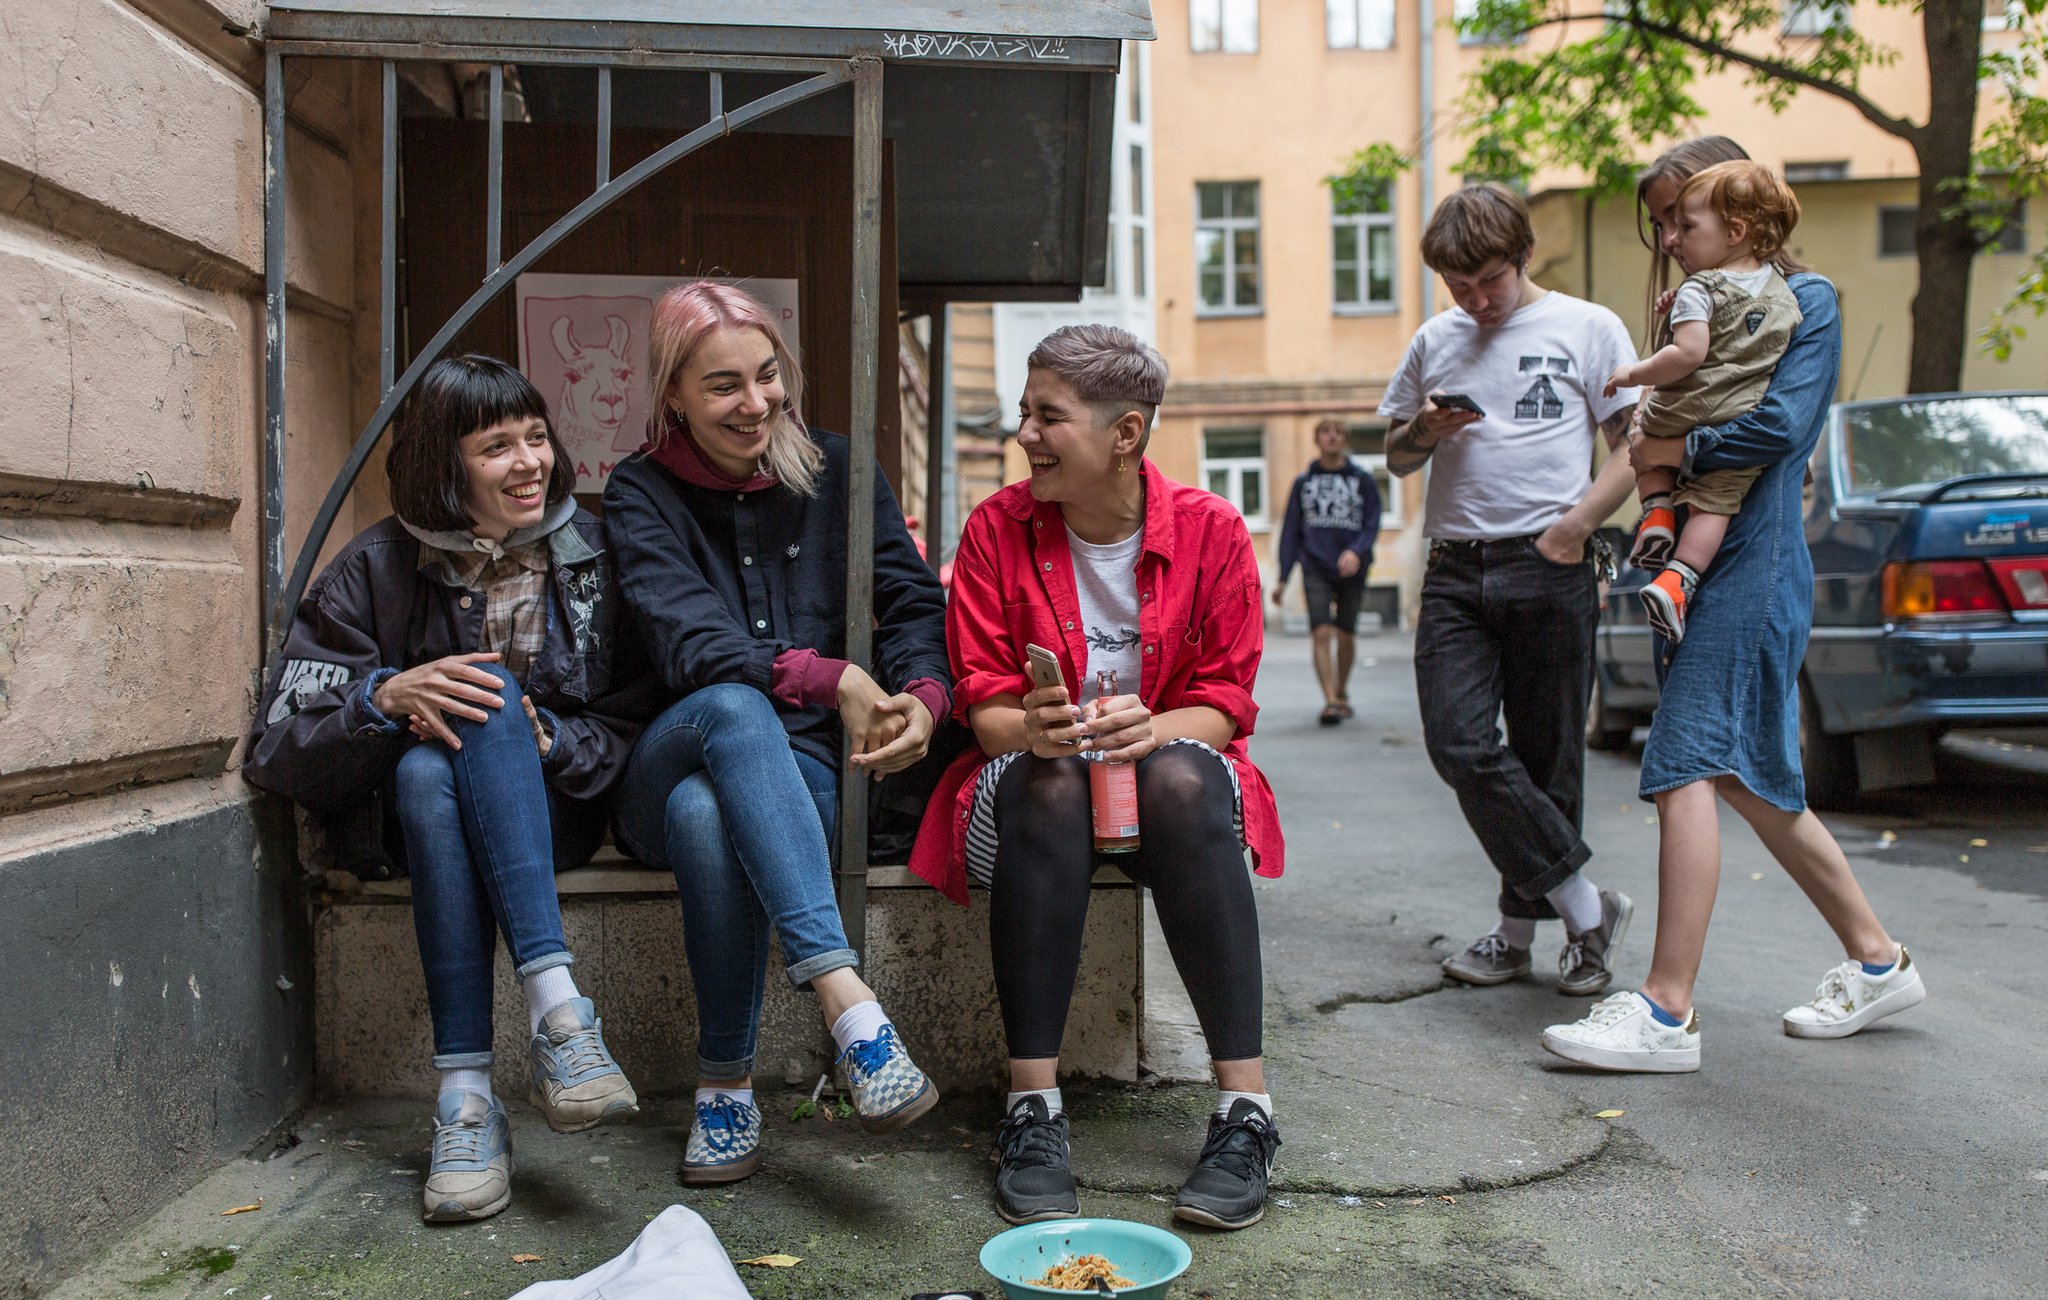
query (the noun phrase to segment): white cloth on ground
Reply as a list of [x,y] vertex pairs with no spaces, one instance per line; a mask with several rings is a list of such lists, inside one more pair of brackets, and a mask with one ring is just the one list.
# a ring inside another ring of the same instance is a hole
[[671,1300],[683,1296],[695,1300],[750,1300],[749,1294],[710,1226],[695,1212],[681,1205],[672,1205],[651,1221],[623,1253],[575,1279],[537,1282],[517,1293],[511,1300]]

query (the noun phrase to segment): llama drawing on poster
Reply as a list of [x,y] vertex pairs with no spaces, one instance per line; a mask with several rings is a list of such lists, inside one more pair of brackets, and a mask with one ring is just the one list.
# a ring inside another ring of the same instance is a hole
[[[548,402],[551,421],[575,469],[577,493],[600,494],[615,466],[636,452],[648,439],[652,395],[647,391],[646,364],[654,302],[670,287],[689,282],[689,278],[590,274],[527,273],[517,278],[516,290],[519,366]],[[737,284],[769,307],[776,314],[785,337],[801,363],[797,281],[787,279],[721,279],[717,282]]]
[[631,331],[627,321],[618,315],[606,315],[607,337],[604,347],[586,346],[576,338],[573,316],[561,313],[554,321],[549,335],[566,368],[554,410],[559,434],[582,443],[600,443],[619,453],[630,453],[643,441],[643,432],[628,425],[633,383],[637,373],[633,358]]

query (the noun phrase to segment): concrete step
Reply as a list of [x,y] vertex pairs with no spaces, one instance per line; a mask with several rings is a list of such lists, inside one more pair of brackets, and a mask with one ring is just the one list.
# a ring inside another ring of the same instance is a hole
[[[320,1095],[431,1098],[437,1081],[430,1064],[433,1046],[406,880],[363,882],[344,872],[328,872],[314,920],[316,1073]],[[695,1086],[697,1023],[672,875],[644,868],[608,848],[593,864],[557,876],[564,923],[578,985],[596,1003],[609,1045],[637,1089],[654,1094]],[[874,987],[917,1061],[945,1091],[1001,1087],[1004,1075],[1004,1041],[988,953],[986,892],[975,890],[967,908],[955,906],[899,865],[870,868],[864,978]],[[1143,911],[1140,891],[1112,867],[1097,874],[1063,1054],[1063,1074],[1129,1081],[1137,1078],[1143,1025]],[[832,1044],[813,997],[789,987],[777,952],[770,959],[762,1010],[756,1077],[807,1087],[832,1066]],[[496,962],[494,1086],[504,1095],[526,1095],[525,1005],[501,944]]]

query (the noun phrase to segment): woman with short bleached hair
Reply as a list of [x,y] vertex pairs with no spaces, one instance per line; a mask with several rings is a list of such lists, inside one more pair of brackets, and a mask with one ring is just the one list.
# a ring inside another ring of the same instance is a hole
[[[1202,1025],[1221,1089],[1200,1158],[1176,1199],[1175,1217],[1211,1227],[1242,1228],[1261,1218],[1278,1134],[1263,1077],[1261,964],[1256,910],[1244,853],[1262,876],[1280,875],[1284,848],[1272,793],[1245,749],[1257,710],[1251,694],[1262,647],[1261,581],[1242,516],[1221,497],[1168,480],[1143,454],[1168,375],[1158,352],[1118,328],[1090,324],[1056,330],[1031,353],[1019,436],[1032,476],[988,498],[969,519],[956,557],[947,624],[958,714],[981,744],[955,762],[927,810],[911,869],[963,904],[969,877],[989,887],[992,960],[1009,1050],[1010,1091],[998,1135],[997,1209],[1012,1223],[1075,1216],[1079,1211],[1057,1070],[1095,866],[1090,817],[1091,768],[1102,761],[1133,764],[1141,846],[1116,858],[1127,874],[1152,891],[1164,934]],[[1029,644],[1055,652],[1063,684],[1034,687],[1025,663]]]
[[670,290],[655,305],[649,358],[655,413],[649,446],[614,470],[603,501],[625,598],[646,631],[655,669],[674,698],[636,745],[620,787],[616,833],[635,858],[675,873],[699,1018],[699,1089],[682,1171],[685,1184],[724,1183],[748,1176],[758,1166],[761,1125],[751,1080],[771,931],[793,986],[815,990],[845,1066],[863,1129],[894,1132],[930,1109],[938,1091],[914,1063],[856,967],[834,896],[827,832],[836,822],[842,728],[853,737],[853,766],[879,777],[917,762],[950,703],[940,586],[915,549],[885,478],[874,476],[874,676],[844,658],[849,459],[846,439],[806,429],[798,414],[802,378],[768,310],[741,290],[700,281]]

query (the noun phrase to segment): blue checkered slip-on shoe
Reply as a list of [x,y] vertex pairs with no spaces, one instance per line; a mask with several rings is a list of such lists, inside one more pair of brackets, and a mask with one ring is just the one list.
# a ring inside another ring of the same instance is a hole
[[578,996],[548,1011],[530,1044],[531,1082],[529,1098],[555,1132],[575,1132],[638,1113],[637,1095],[606,1048],[591,1000]]
[[843,1065],[862,1129],[874,1135],[897,1132],[930,1110],[939,1097],[937,1087],[914,1065],[890,1024],[884,1024],[876,1038],[851,1044],[837,1061]]
[[423,1192],[423,1218],[430,1222],[456,1222],[482,1219],[497,1214],[509,1204],[512,1167],[508,1117],[500,1102],[465,1090],[450,1090],[439,1095],[429,1172]]
[[736,1100],[719,1092],[710,1100],[696,1102],[694,1120],[688,1136],[682,1170],[682,1180],[685,1185],[714,1185],[742,1180],[756,1171],[760,1164],[761,1112],[753,1104]]

